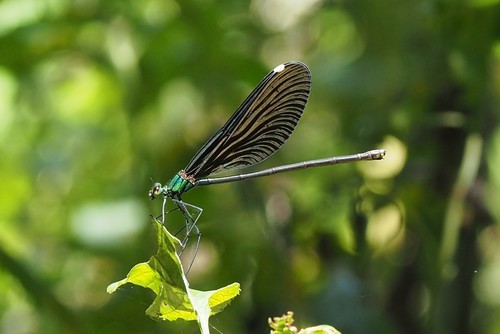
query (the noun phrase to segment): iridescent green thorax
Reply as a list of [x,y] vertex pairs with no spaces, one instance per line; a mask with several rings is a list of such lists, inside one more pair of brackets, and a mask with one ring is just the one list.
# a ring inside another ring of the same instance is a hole
[[180,195],[194,187],[195,183],[195,182],[194,178],[189,176],[182,170],[179,173],[172,178],[167,187],[167,191],[173,196],[180,196]]

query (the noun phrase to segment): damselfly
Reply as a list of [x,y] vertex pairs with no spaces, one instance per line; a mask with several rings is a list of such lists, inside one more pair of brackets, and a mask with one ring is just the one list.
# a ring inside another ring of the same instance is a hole
[[[197,249],[199,244],[200,234],[196,224],[202,212],[202,209],[182,201],[181,196],[190,189],[198,186],[239,181],[300,169],[366,160],[381,160],[385,155],[385,150],[379,149],[356,154],[301,162],[267,169],[256,172],[215,178],[207,178],[208,176],[231,170],[252,166],[266,159],[278,150],[289,137],[295,128],[303,112],[309,97],[311,82],[311,75],[307,66],[300,62],[289,62],[277,66],[261,81],[229,119],[199,150],[184,169],[178,172],[166,186],[155,182],[148,195],[152,200],[161,195],[164,199],[162,210],[162,222],[165,222],[165,207],[167,200],[171,199],[182,213],[186,222],[186,236],[183,242],[184,247],[193,230],[198,234]],[[194,215],[190,214],[190,209],[194,211]]]

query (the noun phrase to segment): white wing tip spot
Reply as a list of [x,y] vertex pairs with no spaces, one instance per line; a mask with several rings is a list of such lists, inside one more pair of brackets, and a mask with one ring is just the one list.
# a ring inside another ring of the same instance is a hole
[[276,73],[278,73],[284,70],[285,68],[285,64],[281,64],[277,66],[276,66],[273,71]]

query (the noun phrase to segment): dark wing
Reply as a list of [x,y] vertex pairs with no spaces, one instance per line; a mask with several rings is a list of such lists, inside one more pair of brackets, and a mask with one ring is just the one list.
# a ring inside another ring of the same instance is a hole
[[311,82],[311,73],[305,64],[298,62],[289,62],[278,66],[264,78],[229,119],[224,126],[209,139],[194,156],[185,169],[186,174],[196,179],[224,171],[252,166],[264,160],[278,150],[289,137],[299,121],[309,97]]

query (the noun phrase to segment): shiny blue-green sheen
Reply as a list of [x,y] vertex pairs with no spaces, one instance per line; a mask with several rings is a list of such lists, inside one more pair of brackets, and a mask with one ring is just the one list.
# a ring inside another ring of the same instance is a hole
[[174,195],[180,195],[193,187],[193,184],[188,180],[177,174],[172,178],[167,187],[168,191],[169,191]]

